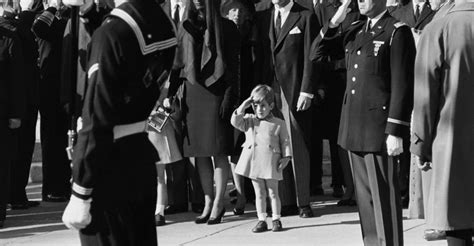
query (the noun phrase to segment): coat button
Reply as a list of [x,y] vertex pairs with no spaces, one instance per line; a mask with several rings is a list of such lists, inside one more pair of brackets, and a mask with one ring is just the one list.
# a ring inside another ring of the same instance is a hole
[[354,67],[356,70],[358,68],[358,64],[355,64]]
[[357,55],[360,55],[361,53],[359,49],[357,52]]
[[345,52],[348,53],[348,49],[345,49]]
[[149,33],[147,36],[148,39],[151,39],[152,37],[151,33],[150,35]]
[[356,77],[352,77],[352,81],[355,82],[356,81]]
[[355,89],[351,90],[351,94],[354,95],[355,94],[355,90],[353,90]]
[[383,106],[382,109],[385,110],[386,110],[386,106]]

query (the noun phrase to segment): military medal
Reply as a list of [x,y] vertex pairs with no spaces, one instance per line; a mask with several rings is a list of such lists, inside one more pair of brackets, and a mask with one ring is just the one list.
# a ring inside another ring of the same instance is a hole
[[374,56],[377,56],[378,54],[378,52],[380,48],[384,43],[384,41],[373,41],[374,45]]

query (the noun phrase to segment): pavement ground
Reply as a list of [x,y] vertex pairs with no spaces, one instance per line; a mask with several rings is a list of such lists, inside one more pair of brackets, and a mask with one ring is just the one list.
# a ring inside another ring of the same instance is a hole
[[[245,215],[235,216],[232,211],[233,205],[229,203],[229,198],[226,193],[226,207],[227,211],[221,224],[215,225],[198,225],[194,223],[194,218],[199,215],[191,212],[170,215],[166,216],[167,224],[157,228],[159,245],[297,245],[316,245],[327,246],[350,245],[358,246],[363,245],[357,207],[336,207],[337,200],[331,196],[332,191],[329,187],[330,180],[326,175],[323,179],[326,196],[320,196],[312,197],[312,209],[316,217],[304,219],[294,216],[282,217],[282,223],[285,231],[277,232],[252,233],[251,230],[257,222],[254,204],[247,204]],[[0,245],[19,245],[70,246],[80,245],[77,231],[68,230],[61,222],[62,213],[67,203],[54,203],[42,202],[39,207],[23,210],[8,211],[7,219],[5,223],[5,228],[0,229]],[[446,241],[427,242],[422,237],[425,225],[423,220],[409,220],[405,218],[408,211],[404,210],[404,241],[407,246],[425,245],[430,246],[446,245]],[[27,188],[29,199],[41,201],[41,185],[32,183]],[[267,218],[269,225],[271,228],[271,218]]]

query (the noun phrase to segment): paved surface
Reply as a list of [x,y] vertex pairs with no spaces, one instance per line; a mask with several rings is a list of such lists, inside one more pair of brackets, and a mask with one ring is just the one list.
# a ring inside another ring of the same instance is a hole
[[[255,207],[251,204],[247,204],[246,213],[242,216],[235,216],[231,211],[233,206],[227,201],[226,207],[228,212],[226,213],[222,223],[217,225],[197,225],[193,221],[197,215],[191,212],[165,216],[168,224],[157,228],[159,245],[320,245],[325,246],[352,245],[357,246],[362,244],[359,219],[356,207],[337,207],[335,199],[329,195],[312,198],[312,207],[315,217],[307,219],[302,219],[297,216],[282,217],[282,222],[285,230],[281,232],[268,232],[257,234],[250,232],[256,223]],[[77,232],[69,230],[62,225],[61,218],[65,203],[50,203],[42,202],[40,207],[24,210],[9,211],[5,227],[0,230],[0,245],[32,245],[57,246],[79,245]],[[404,220],[404,229],[405,245],[426,245],[431,246],[446,245],[446,241],[427,242],[423,239],[424,221],[420,220]],[[41,194],[41,185],[33,184],[28,187],[29,198],[33,200],[40,200]],[[331,193],[330,189],[326,189],[327,194]]]

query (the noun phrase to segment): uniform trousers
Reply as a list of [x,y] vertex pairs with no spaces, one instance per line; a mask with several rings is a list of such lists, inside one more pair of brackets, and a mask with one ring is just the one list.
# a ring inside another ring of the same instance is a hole
[[36,138],[36,126],[38,114],[38,106],[30,103],[27,108],[26,114],[22,121],[21,127],[18,130],[18,152],[13,161],[11,173],[10,202],[13,204],[19,204],[28,201],[25,189],[28,183],[29,175]]
[[157,196],[157,176],[155,163],[158,159],[157,152],[145,134],[134,134],[115,141],[111,156],[111,161],[100,167],[92,195],[91,213],[92,219],[91,224],[84,229],[80,231],[80,241],[83,246],[152,246],[157,245],[157,237],[155,225],[155,212]]
[[[42,161],[43,183],[42,192],[43,198],[48,195],[61,196],[69,196],[71,186],[70,181],[71,175],[70,162],[67,157],[66,148],[68,144],[68,138],[67,133],[70,121],[65,112],[60,106],[59,100],[59,96],[55,91],[54,85],[49,88],[40,87],[40,129],[42,153]],[[47,84],[49,81],[44,80],[39,84]]]
[[10,171],[12,163],[13,158],[15,154],[17,146],[17,138],[15,130],[11,130],[8,126],[8,119],[0,119],[0,219],[1,221],[5,220],[6,216],[6,206],[8,202],[9,198],[10,176]]
[[349,151],[349,159],[352,166],[357,200],[364,244],[372,246],[396,246],[403,245],[402,212],[398,182],[397,165],[396,158],[391,157],[384,153],[377,153],[355,152]]

